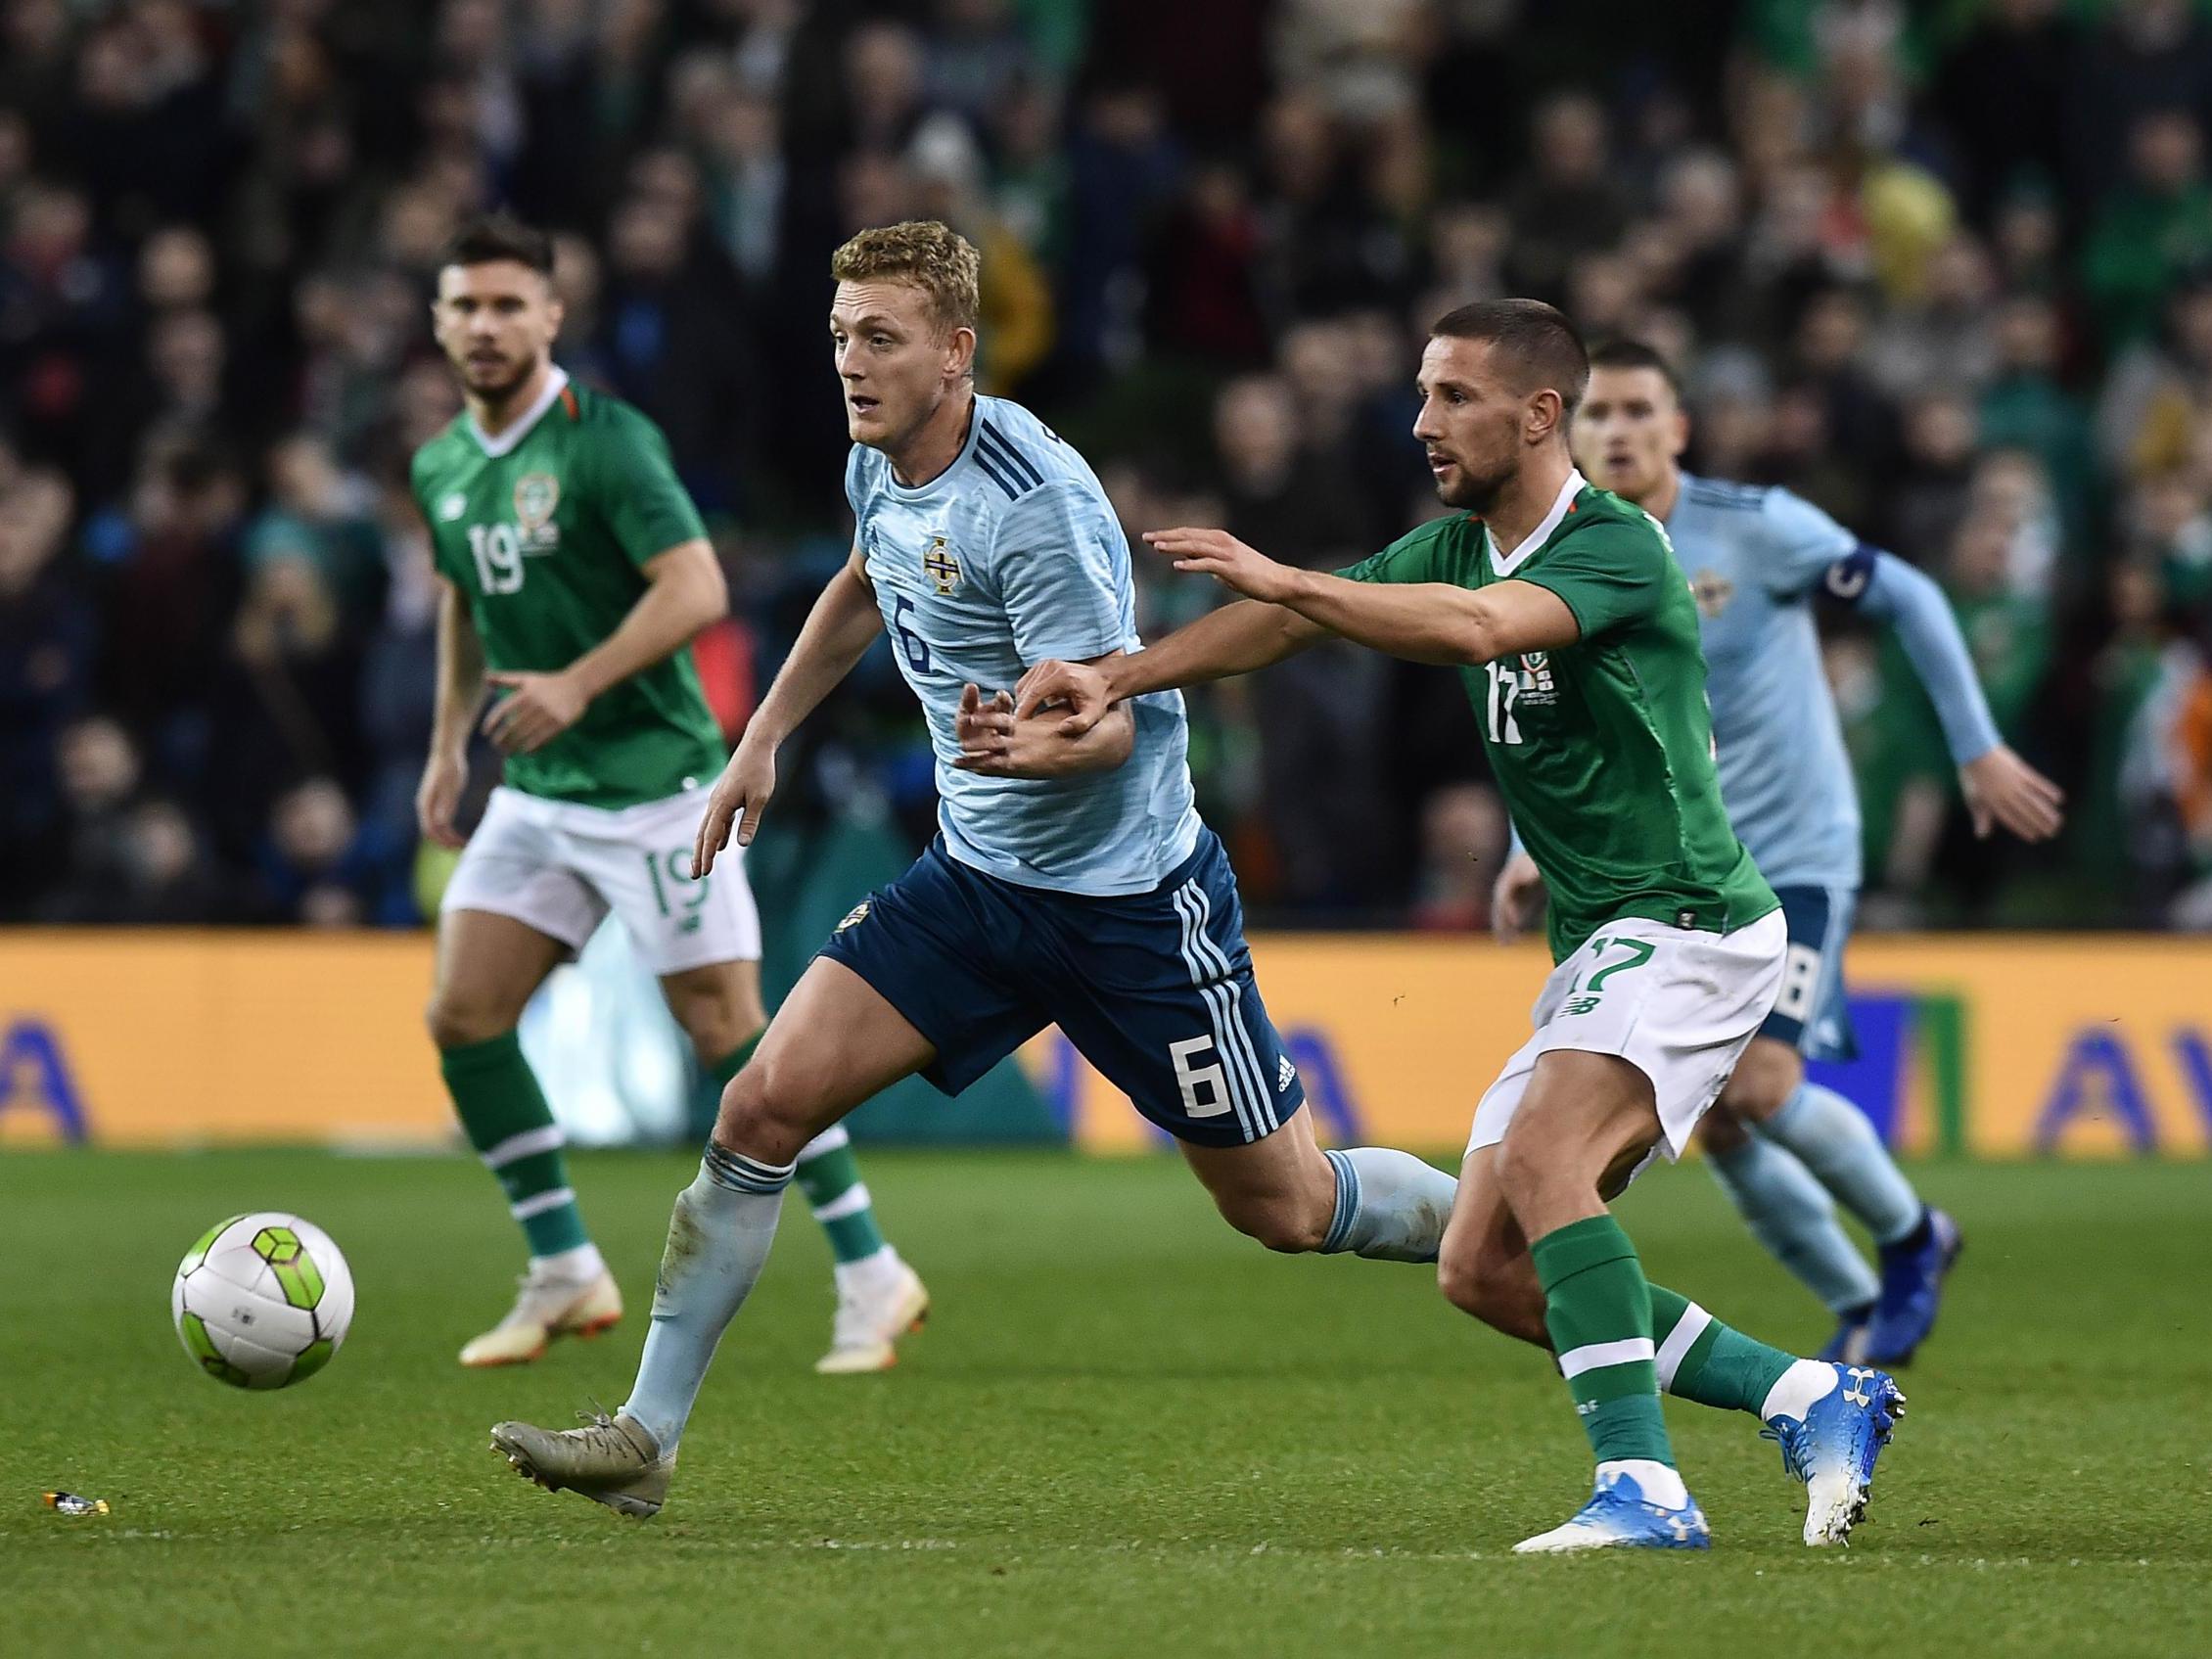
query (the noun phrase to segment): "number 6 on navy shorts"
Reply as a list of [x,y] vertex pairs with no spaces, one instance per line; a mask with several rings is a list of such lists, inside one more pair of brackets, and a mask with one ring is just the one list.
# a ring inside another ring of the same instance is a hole
[[1247,1143],[1267,1136],[1302,1106],[1305,1092],[1256,987],[1232,872],[1219,839],[1209,829],[1190,856],[1154,891],[1134,896],[1094,898],[1025,887],[977,871],[934,844],[901,878],[871,896],[832,937],[821,952],[862,977],[939,1051],[924,1075],[945,1092],[957,1094],[1046,1025],[1057,1024],[1073,1044],[1152,1122],[1180,1140],[1213,1147]]

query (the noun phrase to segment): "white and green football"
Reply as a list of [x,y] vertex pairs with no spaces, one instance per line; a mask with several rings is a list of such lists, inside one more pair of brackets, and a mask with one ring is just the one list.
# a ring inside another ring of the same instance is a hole
[[308,1378],[327,1363],[345,1338],[355,1305],[349,1267],[325,1231],[294,1214],[263,1212],[233,1217],[208,1229],[184,1257],[173,1281],[171,1303],[176,1329],[189,1356],[209,1375],[237,1387],[257,1390],[279,1389]]

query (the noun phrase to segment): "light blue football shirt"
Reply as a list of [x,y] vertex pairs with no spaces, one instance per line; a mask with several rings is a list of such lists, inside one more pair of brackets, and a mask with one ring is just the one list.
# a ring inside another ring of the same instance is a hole
[[966,444],[951,467],[919,488],[899,485],[882,452],[856,444],[848,462],[847,486],[860,547],[900,671],[924,707],[935,754],[941,828],[950,855],[983,872],[1016,884],[1091,897],[1152,891],[1194,851],[1201,828],[1187,767],[1187,721],[1179,692],[1133,698],[1134,749],[1123,766],[1068,779],[987,778],[957,768],[956,711],[964,683],[1011,692],[1028,668],[1048,658],[1078,661],[1138,648],[1128,543],[1101,484],[1083,459],[1026,409],[1004,399],[977,396]]
[[1861,816],[1855,784],[1835,704],[1823,670],[1811,595],[1823,584],[1845,601],[1858,598],[1870,575],[1873,552],[1818,508],[1780,487],[1757,488],[1699,479],[1685,473],[1665,529],[1698,600],[1721,789],[1733,828],[1770,885],[1856,889],[1862,881]]

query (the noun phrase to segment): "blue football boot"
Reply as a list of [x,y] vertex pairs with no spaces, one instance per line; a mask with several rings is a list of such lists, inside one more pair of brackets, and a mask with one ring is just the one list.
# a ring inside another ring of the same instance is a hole
[[1554,1553],[1609,1548],[1709,1549],[1709,1526],[1693,1498],[1677,1509],[1647,1500],[1634,1476],[1619,1470],[1599,1472],[1590,1500],[1566,1523],[1515,1544],[1515,1553]]
[[1871,1311],[1849,1313],[1839,1315],[1839,1322],[1829,1341],[1813,1357],[1821,1361],[1848,1365],[1866,1362],[1867,1353],[1868,1332],[1871,1320]]
[[1916,1245],[1903,1243],[1881,1249],[1881,1292],[1867,1334],[1866,1362],[1887,1366],[1906,1365],[1934,1327],[1945,1278],[1962,1251],[1962,1234],[1954,1218],[1931,1207],[1924,1240]]
[[1868,1367],[1833,1365],[1837,1384],[1808,1407],[1802,1419],[1777,1414],[1761,1433],[1779,1444],[1785,1471],[1808,1487],[1808,1507],[1803,1536],[1808,1546],[1843,1544],[1867,1508],[1876,1459],[1905,1410],[1906,1400],[1889,1374]]

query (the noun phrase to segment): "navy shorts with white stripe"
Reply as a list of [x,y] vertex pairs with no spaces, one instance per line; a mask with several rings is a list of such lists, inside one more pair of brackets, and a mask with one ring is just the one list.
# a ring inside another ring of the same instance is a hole
[[1044,1027],[1056,1023],[1073,1044],[1153,1123],[1180,1140],[1211,1147],[1247,1143],[1268,1135],[1303,1105],[1305,1091],[1256,987],[1233,874],[1220,839],[1205,829],[1193,853],[1149,894],[1094,898],[1021,886],[981,872],[948,855],[940,839],[899,879],[875,893],[833,935],[821,952],[861,976],[935,1046],[938,1057],[923,1075],[946,1093],[957,1094]]

